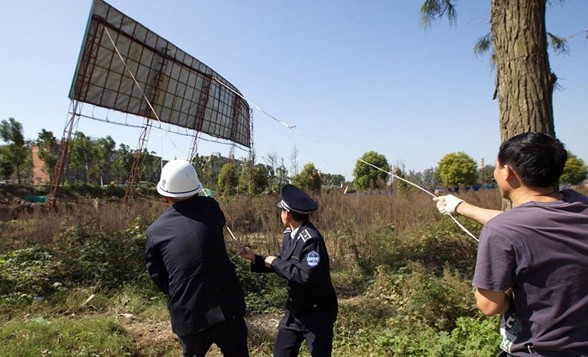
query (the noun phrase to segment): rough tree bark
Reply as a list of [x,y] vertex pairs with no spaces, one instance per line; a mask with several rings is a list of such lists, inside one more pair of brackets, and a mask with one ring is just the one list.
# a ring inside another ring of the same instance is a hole
[[504,141],[515,135],[525,132],[534,131],[539,131],[555,136],[552,101],[552,95],[555,83],[555,75],[551,73],[547,49],[547,38],[545,26],[546,0],[492,0],[491,13],[491,24],[497,71],[497,92],[500,116],[499,120],[501,140]]

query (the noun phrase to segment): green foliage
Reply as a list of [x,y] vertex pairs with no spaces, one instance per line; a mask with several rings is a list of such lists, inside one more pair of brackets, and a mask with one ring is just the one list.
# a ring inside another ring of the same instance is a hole
[[87,183],[90,183],[89,168],[96,156],[96,149],[91,138],[86,136],[83,132],[79,131],[75,133],[72,144],[70,154],[69,167],[76,171],[76,181],[80,180]]
[[20,299],[30,300],[37,296],[43,296],[51,292],[60,283],[65,272],[65,266],[59,257],[52,251],[45,247],[35,246],[25,248],[16,250],[0,255],[0,295],[9,300]]
[[222,166],[218,177],[217,186],[216,186],[218,191],[221,196],[226,197],[234,195],[237,187],[238,179],[234,163],[232,162],[227,162]]
[[103,177],[105,173],[110,171],[112,164],[111,160],[112,154],[116,145],[115,141],[109,135],[105,138],[99,138],[94,141],[96,157],[96,165],[99,171],[100,184],[102,185],[105,183]]
[[25,144],[22,124],[13,118],[9,118],[8,120],[3,120],[0,123],[0,138],[5,142],[9,144],[4,152],[4,154],[8,160],[3,162],[5,166],[8,161],[13,165],[17,174],[17,181],[19,185],[21,182],[21,169],[29,157],[29,151]]
[[469,317],[461,317],[457,319],[456,328],[450,332],[446,331],[440,331],[418,321],[407,322],[394,316],[387,321],[387,325],[375,338],[375,348],[378,356],[451,357],[494,356],[499,352],[498,346],[499,340],[497,319],[480,319]]
[[485,165],[479,169],[478,172],[478,182],[482,184],[482,185],[486,185],[493,182],[494,178],[495,165]]
[[101,287],[105,289],[115,289],[127,282],[131,282],[140,279],[145,272],[143,255],[144,251],[144,238],[143,233],[137,235],[138,226],[121,232],[107,232],[92,224],[74,225],[58,235],[57,243],[60,247],[64,262],[68,268],[68,280],[73,284],[87,284]]
[[499,347],[500,335],[498,331],[500,317],[498,315],[492,318],[482,317],[483,318],[463,316],[457,319],[456,324],[456,328],[451,332],[450,339],[450,344],[455,356],[496,356],[499,352]]
[[71,192],[74,192],[81,196],[100,197],[102,196],[104,191],[102,187],[93,183],[77,182],[67,186]]
[[357,161],[353,172],[354,178],[353,184],[356,189],[361,190],[372,190],[385,188],[388,176],[388,172],[390,168],[385,156],[374,151],[371,151],[366,153]]
[[53,132],[42,129],[38,134],[37,144],[39,148],[39,158],[45,163],[46,169],[47,174],[51,177],[58,158],[59,146]]
[[196,155],[193,160],[193,164],[195,167],[198,174],[199,179],[204,186],[205,187],[213,190],[217,190],[217,185],[219,182],[219,177],[221,169],[228,161],[228,159],[220,156],[212,155],[206,158]]
[[11,175],[15,172],[15,169],[12,163],[11,156],[9,151],[9,147],[0,147],[0,173],[1,177],[5,180],[9,180]]
[[563,172],[560,178],[560,182],[564,184],[568,184],[575,185],[582,183],[587,177],[588,173],[588,167],[584,164],[583,160],[568,151],[568,158],[565,164]]
[[454,22],[456,18],[455,6],[452,1],[448,0],[424,0],[420,7],[421,22],[424,27],[429,27],[433,21],[437,20],[445,16],[447,16],[450,22]]
[[112,176],[113,180],[119,183],[123,183],[127,182],[130,173],[132,168],[133,160],[133,154],[129,146],[125,144],[120,144],[118,149],[116,151],[115,159],[112,168]]
[[321,176],[322,186],[328,188],[342,187],[342,186],[345,182],[345,178],[343,175],[337,174],[321,173]]
[[8,321],[0,331],[0,344],[2,348],[4,357],[39,356],[108,356],[115,357],[136,355],[132,341],[114,319],[110,317],[93,316],[74,320],[65,317],[46,320],[41,317],[23,321]]
[[382,356],[381,354],[377,354],[374,342],[375,340],[387,326],[387,317],[393,314],[393,310],[387,305],[368,299],[360,297],[343,301],[339,306],[339,313],[334,328],[334,337],[333,345],[336,356]]
[[476,183],[477,179],[477,165],[475,160],[463,152],[449,153],[443,157],[438,164],[438,170],[441,181],[447,187],[457,188],[463,185],[472,185]]
[[454,327],[454,322],[458,317],[471,314],[473,310],[473,297],[470,284],[459,275],[446,269],[440,277],[428,271],[418,264],[412,264],[409,269],[401,269],[395,273],[385,266],[378,267],[374,281],[366,295],[372,299],[391,306],[395,310],[395,315],[402,316],[403,322],[419,322],[440,330],[448,330]]
[[304,165],[302,170],[299,174],[295,175],[292,179],[293,184],[303,190],[311,191],[315,193],[319,192],[321,188],[321,177],[318,170],[315,167],[313,163],[308,163]]
[[238,181],[238,189],[239,193],[248,195],[249,196],[256,196],[261,194],[268,188],[269,182],[269,175],[267,167],[261,164],[253,165],[252,161],[248,160],[241,168],[241,172]]
[[[377,293],[373,288],[365,296],[344,301],[340,306],[338,319],[335,326],[334,350],[337,356],[423,356],[448,357],[493,356],[498,353],[499,338],[498,331],[498,317],[489,319],[470,312],[467,316],[457,317],[452,329],[441,329],[419,318],[417,313],[409,313],[398,311],[398,307],[419,304],[391,293],[407,287],[401,273],[396,280],[390,272],[385,273],[379,268],[381,276],[374,281],[374,286],[379,286]],[[417,295],[425,296],[430,290],[426,284],[419,284],[410,289],[421,290]],[[402,286],[396,288],[394,284],[400,282]],[[446,294],[453,294],[452,289],[448,289]],[[381,299],[373,299],[375,294]]]
[[395,176],[393,177],[392,186],[393,192],[397,193],[403,193],[410,189],[414,189],[414,187],[409,185],[405,180],[404,182],[405,176],[403,171],[404,170],[399,167],[394,167],[393,172]]
[[[410,169],[406,177],[407,180],[418,185],[419,186],[424,188],[430,192],[434,192],[435,189],[438,188],[437,175],[437,168],[428,168],[421,172],[416,172]],[[412,190],[416,190],[416,188],[412,186],[408,186]]]

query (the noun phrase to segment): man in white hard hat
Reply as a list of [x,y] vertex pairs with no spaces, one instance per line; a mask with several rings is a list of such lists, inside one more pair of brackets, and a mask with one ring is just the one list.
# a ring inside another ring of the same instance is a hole
[[168,308],[170,313],[172,329],[179,338],[185,357],[204,357],[213,343],[219,347],[225,357],[248,357],[247,328],[243,318],[245,311],[244,293],[238,280],[234,266],[227,255],[223,232],[225,217],[217,202],[213,198],[197,195],[203,189],[195,169],[189,162],[182,160],[172,160],[164,166],[157,189],[169,206],[155,222],[147,229],[146,249],[145,256],[148,273],[158,288],[168,296]]

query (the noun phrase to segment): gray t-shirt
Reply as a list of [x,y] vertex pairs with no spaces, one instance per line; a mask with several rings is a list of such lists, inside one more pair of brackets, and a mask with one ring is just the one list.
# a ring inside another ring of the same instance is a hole
[[487,223],[481,232],[473,283],[474,287],[501,292],[513,287],[513,303],[501,321],[502,350],[517,356],[588,356],[588,197],[571,190],[563,190],[563,200],[549,203],[529,202],[502,213]]

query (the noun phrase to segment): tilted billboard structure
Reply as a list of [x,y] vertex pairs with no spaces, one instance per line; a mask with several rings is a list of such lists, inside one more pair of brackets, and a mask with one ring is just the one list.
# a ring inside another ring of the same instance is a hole
[[[94,0],[69,95],[71,101],[85,103],[145,118],[146,122],[139,143],[146,143],[151,120],[193,130],[195,134],[201,133],[245,147],[251,148],[251,125],[249,105],[237,88],[209,67],[102,0]],[[62,145],[59,162],[54,175],[55,189],[59,186],[63,169],[67,162],[68,145]],[[70,143],[72,129],[77,118],[77,105],[73,105],[72,117],[66,125],[63,142]],[[130,184],[135,180],[131,173]]]

